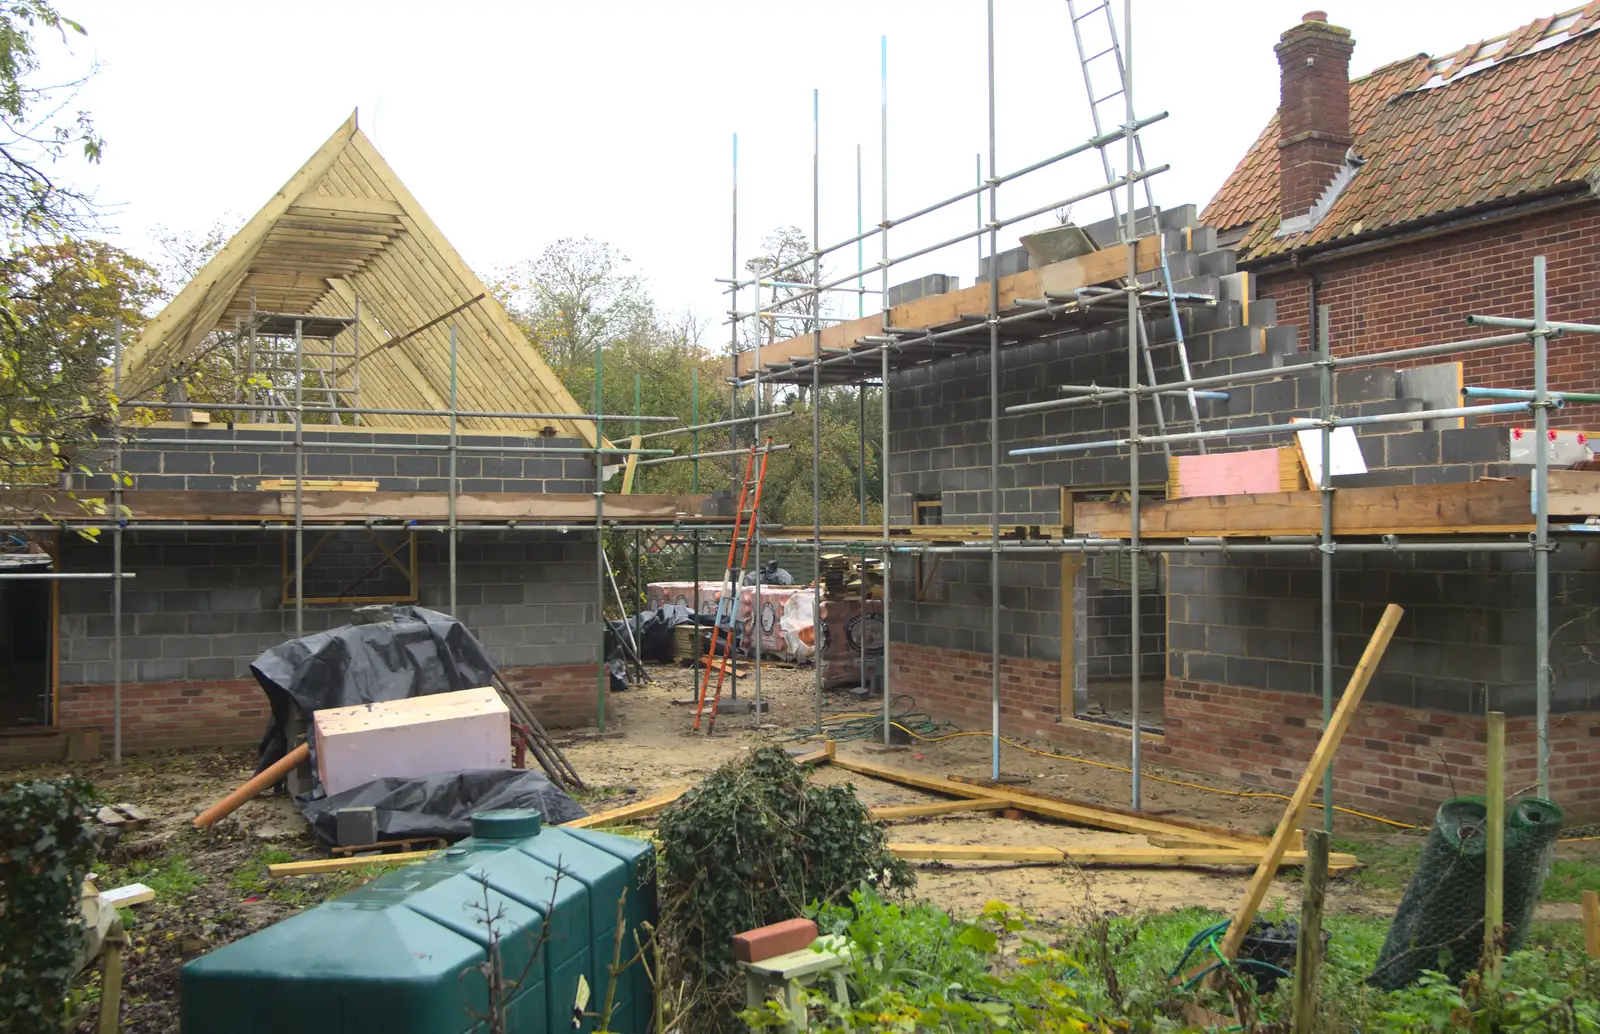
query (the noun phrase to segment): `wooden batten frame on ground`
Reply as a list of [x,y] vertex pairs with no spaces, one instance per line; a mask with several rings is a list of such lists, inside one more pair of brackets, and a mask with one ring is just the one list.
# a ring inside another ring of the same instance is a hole
[[[1398,605],[1389,604],[1380,620],[1290,800],[1242,901],[1229,925],[1220,953],[1225,960],[1234,959],[1270,887],[1301,815],[1319,787],[1322,776],[1354,716],[1367,687],[1405,612]],[[1178,979],[1193,979],[1195,973]]]

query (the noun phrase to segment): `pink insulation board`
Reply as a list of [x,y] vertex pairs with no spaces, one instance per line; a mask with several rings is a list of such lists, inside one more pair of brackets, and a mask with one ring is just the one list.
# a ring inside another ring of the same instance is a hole
[[[650,582],[647,586],[647,607],[655,611],[665,604],[690,606],[690,600],[695,594],[695,583],[691,581]],[[699,585],[699,604],[696,612],[706,615],[713,615],[721,595],[722,582],[702,579]]]
[[441,772],[472,769],[506,769],[511,768],[510,713],[492,686],[365,705],[318,710],[312,715],[318,774],[324,790],[329,796],[381,777],[418,777]]
[[862,649],[866,654],[867,670],[870,676],[882,661],[884,636],[882,600],[867,600],[864,614],[861,600],[825,600],[821,604],[823,633],[822,666],[822,683],[827,687],[860,684]]

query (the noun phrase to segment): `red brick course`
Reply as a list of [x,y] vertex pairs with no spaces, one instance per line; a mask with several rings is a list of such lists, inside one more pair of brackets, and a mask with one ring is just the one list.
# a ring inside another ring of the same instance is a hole
[[[1334,803],[1392,818],[1430,822],[1439,803],[1452,795],[1484,792],[1485,722],[1482,717],[1376,705],[1363,705],[1342,741],[1335,758]],[[1320,697],[1173,679],[1166,681],[1164,742],[1150,752],[1176,767],[1282,793],[1294,789],[1321,733]],[[1565,810],[1568,825],[1600,821],[1600,713],[1571,713],[1552,716],[1550,730],[1552,798]],[[1507,720],[1507,787],[1518,792],[1532,787],[1536,778],[1536,731],[1532,717],[1512,717]]]
[[593,664],[560,666],[541,666],[504,669],[502,674],[507,683],[546,728],[579,728],[596,724],[598,708],[597,666]]
[[[1494,328],[1468,327],[1463,320],[1466,313],[1532,318],[1532,262],[1540,254],[1547,260],[1549,320],[1592,323],[1600,312],[1600,204],[1588,203],[1497,225],[1456,232],[1310,267],[1319,278],[1318,303],[1331,306],[1333,351],[1340,356],[1496,335]],[[1532,346],[1520,345],[1395,364],[1420,365],[1461,359],[1466,385],[1532,389],[1533,377]],[[1600,391],[1600,342],[1591,336],[1574,335],[1552,339],[1547,354],[1551,390]],[[1277,300],[1277,323],[1299,326],[1301,343],[1309,343],[1308,280],[1305,272],[1283,271],[1262,275],[1257,282],[1257,296]],[[1552,426],[1589,429],[1600,422],[1592,407],[1574,406],[1551,412]],[[1530,415],[1483,417],[1482,423],[1531,424]]]
[[[195,682],[127,683],[122,684],[123,746],[127,752],[186,747],[254,745],[260,741],[271,711],[266,696],[254,679]],[[511,668],[502,672],[508,683],[547,728],[570,728],[594,724],[597,707],[597,686],[595,665]],[[62,686],[59,691],[58,727],[101,729],[103,750],[110,750],[113,719],[113,688],[109,685]]]
[[[1170,679],[1164,681],[1164,742],[1147,742],[1146,757],[1171,767],[1241,785],[1283,792],[1294,789],[1321,733],[1320,697]],[[1444,798],[1483,791],[1484,721],[1481,717],[1365,704],[1342,742],[1335,760],[1335,803],[1390,818],[1427,823]],[[891,652],[893,690],[914,696],[918,708],[968,729],[988,729],[991,718],[990,655],[895,643]],[[1059,664],[1002,657],[1001,730],[1012,737],[1037,739],[1077,749],[1105,749],[1116,740],[1081,723],[1061,724]],[[1565,811],[1568,824],[1600,822],[1600,713],[1571,713],[1551,717],[1552,797]],[[1532,717],[1508,718],[1508,786],[1521,792],[1535,782],[1536,744]]]
[[[925,710],[938,719],[952,721],[967,729],[989,729],[992,717],[992,678],[989,654],[896,643],[891,648],[891,691],[912,695],[919,710]],[[1001,722],[1003,733],[1013,737],[1040,739],[1078,749],[1105,749],[1114,733],[1061,722],[1060,664],[1055,662],[1002,657]]]

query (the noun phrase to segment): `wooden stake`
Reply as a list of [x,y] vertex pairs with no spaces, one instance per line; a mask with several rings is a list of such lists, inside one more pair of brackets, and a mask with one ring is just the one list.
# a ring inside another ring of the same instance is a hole
[[1221,951],[1223,959],[1234,959],[1268,891],[1303,811],[1320,784],[1321,778],[1354,716],[1366,689],[1404,613],[1400,606],[1389,604],[1380,620],[1289,802],[1241,903],[1229,926]]
[[1600,959],[1600,894],[1593,890],[1585,890],[1582,894],[1582,923],[1586,953],[1590,959]]
[[593,814],[561,824],[564,828],[590,828],[608,825],[616,825],[657,813],[672,804],[692,787],[682,786],[629,805]]
[[1330,839],[1325,830],[1315,829],[1305,833],[1307,862],[1303,879],[1302,906],[1297,948],[1296,981],[1291,1034],[1312,1034],[1317,1025],[1319,971],[1322,960],[1322,920],[1324,907]]
[[1487,715],[1486,789],[1485,793],[1486,879],[1484,937],[1484,951],[1494,972],[1498,972],[1500,961],[1500,945],[1504,920],[1504,856],[1505,804],[1504,764],[1505,744],[1505,714],[1494,710]]
[[276,783],[309,757],[309,743],[302,743],[289,752],[281,759],[208,808],[192,821],[196,829],[205,829],[229,815],[245,803]]
[[105,940],[103,950],[101,992],[97,1030],[97,1034],[116,1034],[120,1029],[120,1004],[122,995],[123,973],[121,951],[126,941],[126,935],[119,926]]
[[308,875],[357,869],[376,864],[387,865],[400,865],[412,863],[436,855],[438,851],[419,851],[310,860],[267,865],[268,875],[275,877]]

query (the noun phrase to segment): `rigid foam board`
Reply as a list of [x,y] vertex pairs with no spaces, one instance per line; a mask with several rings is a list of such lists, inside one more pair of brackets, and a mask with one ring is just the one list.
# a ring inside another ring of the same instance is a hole
[[313,715],[317,768],[325,792],[331,795],[381,777],[418,777],[440,772],[474,769],[505,769],[511,767],[510,717],[508,709],[492,686],[373,704],[318,710]]

